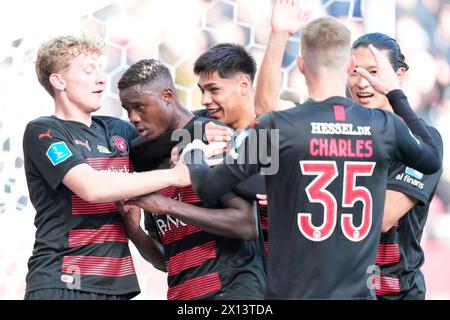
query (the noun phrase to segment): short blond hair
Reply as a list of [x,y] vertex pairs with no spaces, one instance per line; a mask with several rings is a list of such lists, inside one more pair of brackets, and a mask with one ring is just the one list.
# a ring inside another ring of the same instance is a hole
[[301,36],[301,51],[302,57],[309,68],[315,70],[320,67],[331,68],[339,68],[344,66],[350,56],[351,38],[351,31],[341,22],[334,17],[325,16],[314,20],[307,24],[304,29]]
[[40,46],[37,54],[37,58],[35,66],[37,76],[40,83],[51,96],[54,97],[54,90],[49,78],[51,74],[60,72],[66,70],[68,67],[71,59],[81,54],[98,55],[100,56],[103,52],[105,44],[101,39],[92,35],[82,34],[78,35],[72,35],[55,37],[45,42]]

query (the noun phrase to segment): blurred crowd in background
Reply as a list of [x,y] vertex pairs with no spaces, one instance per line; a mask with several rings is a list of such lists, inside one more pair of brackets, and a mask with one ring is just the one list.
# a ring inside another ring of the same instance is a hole
[[[0,289],[0,299],[23,299],[27,265],[34,241],[34,210],[29,200],[23,166],[22,136],[26,123],[35,118],[53,113],[52,99],[38,83],[34,70],[35,54],[40,43],[55,35],[82,31],[97,34],[106,40],[105,65],[107,76],[107,89],[103,98],[103,107],[99,113],[126,118],[118,99],[117,81],[129,65],[143,58],[161,59],[171,70],[180,100],[191,110],[201,108],[199,91],[192,70],[195,59],[209,47],[219,42],[232,42],[244,45],[254,56],[258,64],[262,61],[270,29],[271,0],[143,0],[117,1],[97,0],[61,4],[54,0],[31,1],[19,0],[2,9],[0,28]],[[444,140],[444,171],[434,199],[424,237],[426,260],[424,269],[427,282],[429,299],[450,298],[450,272],[446,266],[450,265],[450,164],[450,30],[450,0],[397,0],[395,7],[396,20],[395,35],[409,66],[403,85],[413,107],[421,117],[439,130]],[[364,21],[361,6],[365,0],[306,0],[303,4],[313,11],[313,16],[331,15],[343,20],[351,28],[354,40],[364,32]],[[305,99],[306,90],[303,79],[296,67],[295,60],[299,50],[298,35],[293,35],[289,41],[283,62],[282,98],[296,102]],[[141,299],[165,299],[165,275],[140,258],[136,250],[134,257],[142,291]],[[380,26],[385,22],[380,16]]]

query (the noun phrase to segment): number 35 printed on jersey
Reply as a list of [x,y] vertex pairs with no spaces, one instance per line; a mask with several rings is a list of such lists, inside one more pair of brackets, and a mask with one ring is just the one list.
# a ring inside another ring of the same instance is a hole
[[[333,194],[326,190],[328,186],[338,175],[336,161],[300,161],[301,170],[303,175],[316,175],[317,177],[309,184],[305,190],[310,202],[315,203],[320,203],[324,208],[324,219],[322,225],[315,227],[312,223],[311,213],[298,213],[298,226],[302,234],[311,241],[322,241],[330,237],[336,227],[337,219],[337,201]],[[341,216],[341,226],[343,234],[350,240],[355,242],[363,240],[368,234],[371,228],[372,222],[373,201],[370,191],[366,188],[362,186],[356,186],[356,176],[371,176],[375,167],[375,162],[356,162],[346,161],[344,164],[344,171],[342,205],[343,208],[350,208],[354,206],[357,201],[361,201],[363,205],[363,210],[361,224],[356,227],[353,222],[353,214],[343,213]]]

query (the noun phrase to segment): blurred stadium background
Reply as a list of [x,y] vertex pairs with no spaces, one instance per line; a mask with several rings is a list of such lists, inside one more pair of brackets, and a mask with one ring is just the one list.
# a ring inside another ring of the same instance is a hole
[[[23,165],[22,136],[25,126],[31,119],[54,112],[52,100],[39,84],[34,71],[35,54],[39,44],[52,36],[83,31],[99,35],[107,41],[106,54],[107,90],[103,98],[103,107],[99,113],[126,118],[118,99],[117,81],[128,66],[141,59],[150,57],[162,60],[170,69],[176,82],[179,96],[188,109],[200,109],[200,95],[192,69],[194,61],[204,50],[218,42],[233,42],[242,44],[253,54],[259,64],[264,53],[270,27],[271,0],[106,0],[72,1],[42,0],[38,1],[15,0],[3,3],[0,13],[0,299],[23,299],[28,259],[32,251],[35,230],[33,222],[35,212],[29,200]],[[304,0],[304,4],[313,10],[313,16],[332,15],[345,21],[351,29],[355,39],[365,31],[381,31],[396,36],[410,67],[405,80],[404,88],[415,110],[431,124],[439,129],[444,139],[444,148],[450,151],[450,0]],[[431,209],[423,241],[426,257],[424,269],[428,288],[427,299],[450,299],[450,159],[448,152],[444,157],[444,173]],[[136,299],[166,299],[166,275],[158,271],[142,259],[133,247],[133,253],[142,292]],[[298,34],[290,39],[283,62],[282,98],[301,101],[304,83],[295,65],[295,57],[298,51]]]

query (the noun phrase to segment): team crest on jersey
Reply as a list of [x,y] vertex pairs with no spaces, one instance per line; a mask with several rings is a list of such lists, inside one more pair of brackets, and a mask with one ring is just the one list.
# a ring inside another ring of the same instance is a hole
[[114,135],[111,139],[111,144],[123,155],[127,155],[129,151],[128,145],[125,139],[120,136],[116,135]]
[[46,153],[47,156],[55,167],[57,165],[62,162],[63,162],[73,155],[72,154],[72,153],[67,146],[66,143],[61,141],[62,142],[53,143],[48,149]]

